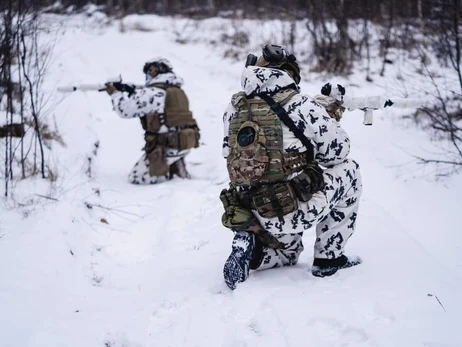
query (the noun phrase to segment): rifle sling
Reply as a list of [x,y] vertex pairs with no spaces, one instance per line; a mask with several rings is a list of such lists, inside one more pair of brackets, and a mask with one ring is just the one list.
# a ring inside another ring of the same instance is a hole
[[271,108],[276,114],[279,118],[289,129],[302,143],[306,147],[307,151],[307,158],[309,162],[314,161],[314,149],[312,144],[308,138],[304,134],[295,124],[293,120],[289,116],[283,107],[278,103],[274,99],[268,95],[263,93],[257,95],[262,98]]

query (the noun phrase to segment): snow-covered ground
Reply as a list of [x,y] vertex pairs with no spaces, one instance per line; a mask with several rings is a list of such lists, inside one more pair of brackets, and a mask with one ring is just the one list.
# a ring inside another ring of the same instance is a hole
[[[71,93],[54,110],[55,122],[68,147],[56,147],[50,160],[58,179],[52,186],[39,179],[16,183],[15,199],[3,200],[0,206],[0,346],[133,347],[206,347],[282,346],[461,347],[460,316],[462,310],[462,241],[461,212],[462,180],[460,174],[435,182],[433,170],[416,164],[410,154],[421,155],[435,150],[425,134],[399,118],[406,110],[394,109],[376,112],[373,127],[363,127],[361,111],[346,112],[342,124],[350,135],[353,144],[351,156],[361,164],[364,187],[356,233],[347,246],[347,253],[361,255],[365,263],[325,279],[313,278],[310,272],[314,231],[307,231],[304,236],[306,249],[297,266],[254,273],[232,293],[222,282],[222,266],[229,253],[232,233],[221,226],[222,207],[217,195],[227,184],[226,166],[221,156],[222,114],[232,93],[240,89],[240,74],[243,64],[225,60],[215,48],[203,42],[180,44],[169,28],[182,26],[157,17],[147,17],[155,31],[119,31],[119,24],[110,27],[89,24],[81,19],[67,19],[61,24],[66,30],[58,37],[45,89],[52,92],[58,85],[104,82],[107,78],[121,73],[125,81],[143,83],[142,67],[145,60],[158,55],[167,57],[186,82],[184,87],[202,131],[202,146],[186,158],[193,180],[173,180],[163,184],[145,187],[129,185],[126,175],[140,155],[143,144],[142,130],[138,121],[119,118],[112,110],[109,97],[104,93]],[[359,96],[385,92],[395,96],[397,82],[394,76],[367,85],[361,72],[342,82]],[[323,76],[307,74],[308,68],[302,66],[305,72],[301,86],[306,94],[316,94],[326,80]],[[87,177],[88,157],[92,158],[92,178]],[[418,81],[410,79],[408,87],[416,90]]]

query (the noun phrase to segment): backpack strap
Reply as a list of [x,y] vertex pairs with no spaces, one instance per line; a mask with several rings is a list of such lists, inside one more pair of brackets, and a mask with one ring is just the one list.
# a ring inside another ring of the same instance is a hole
[[170,88],[175,88],[182,89],[181,86],[179,86],[167,83],[160,82],[156,82],[156,83],[151,84],[146,87],[150,88],[148,87],[154,87],[159,88],[165,90],[169,89]]
[[307,157],[308,161],[314,161],[314,150],[313,146],[311,142],[304,134],[295,124],[294,122],[289,116],[285,110],[281,105],[281,104],[276,102],[271,96],[262,93],[257,95],[267,102],[267,103],[279,118],[289,129],[302,143],[306,147],[307,151]]

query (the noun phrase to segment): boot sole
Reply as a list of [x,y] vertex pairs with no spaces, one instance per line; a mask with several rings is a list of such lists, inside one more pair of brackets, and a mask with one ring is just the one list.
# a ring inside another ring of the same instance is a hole
[[320,277],[321,278],[330,276],[334,274],[339,270],[349,268],[358,265],[362,263],[362,260],[358,259],[347,262],[344,266],[339,267],[321,268],[317,266],[313,266],[311,270],[312,275],[316,277]]
[[246,271],[239,263],[238,259],[234,255],[230,255],[225,263],[223,270],[223,274],[225,282],[230,289],[235,290],[237,283],[241,283],[245,281],[248,277],[248,270],[246,276]]

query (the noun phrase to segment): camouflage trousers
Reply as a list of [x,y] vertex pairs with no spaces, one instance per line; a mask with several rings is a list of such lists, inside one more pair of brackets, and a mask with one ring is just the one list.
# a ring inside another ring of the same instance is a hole
[[303,230],[315,227],[316,231],[316,240],[314,246],[314,257],[328,259],[337,258],[343,254],[346,243],[355,230],[355,225],[362,187],[361,178],[358,164],[352,160],[346,160],[345,162],[325,170],[324,175],[326,186],[324,190],[313,195],[312,199],[306,203],[300,202],[298,211],[285,216],[282,223],[275,219],[266,219],[256,215],[262,226],[271,233],[281,242],[285,245],[285,249],[273,249],[266,247],[260,248],[261,265],[256,269],[260,270],[283,266],[288,266],[296,264],[301,253],[304,249],[302,240]]
[[149,171],[149,161],[144,153],[139,160],[138,160],[129,174],[129,182],[133,184],[144,185],[160,183],[169,180],[175,175],[182,178],[190,178],[190,176],[186,169],[184,158],[189,154],[189,150],[178,151],[177,149],[172,149],[166,148],[165,153],[166,161],[170,168],[170,173],[163,176],[150,176]]

